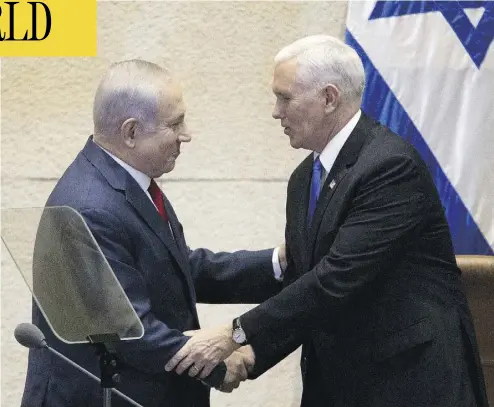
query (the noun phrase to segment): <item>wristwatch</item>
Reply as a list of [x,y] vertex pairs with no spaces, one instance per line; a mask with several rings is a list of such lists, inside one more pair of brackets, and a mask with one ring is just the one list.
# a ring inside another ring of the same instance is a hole
[[233,321],[232,336],[233,341],[238,344],[242,346],[247,344],[247,338],[245,333],[240,324],[240,319],[236,317]]

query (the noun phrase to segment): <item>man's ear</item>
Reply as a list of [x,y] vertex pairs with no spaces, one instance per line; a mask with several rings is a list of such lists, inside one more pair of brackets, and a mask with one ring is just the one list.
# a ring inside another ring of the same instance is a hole
[[339,89],[335,86],[331,84],[329,84],[324,88],[325,106],[325,111],[326,113],[330,113],[336,110],[338,107],[341,101],[341,93]]
[[120,131],[122,139],[126,146],[130,148],[134,148],[135,147],[136,139],[136,130],[138,122],[136,118],[130,118],[125,121],[122,125]]

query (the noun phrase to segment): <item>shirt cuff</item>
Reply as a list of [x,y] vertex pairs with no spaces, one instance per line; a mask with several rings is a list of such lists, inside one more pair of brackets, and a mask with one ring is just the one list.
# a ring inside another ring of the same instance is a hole
[[273,251],[272,259],[273,269],[275,279],[279,281],[283,281],[283,273],[279,260],[279,247],[276,247]]

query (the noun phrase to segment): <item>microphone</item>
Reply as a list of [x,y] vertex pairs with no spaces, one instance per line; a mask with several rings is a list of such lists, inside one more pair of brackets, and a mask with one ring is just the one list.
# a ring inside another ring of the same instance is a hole
[[[14,335],[17,341],[23,346],[32,349],[47,349],[51,352],[59,357],[85,374],[100,383],[102,383],[100,379],[54,349],[49,347],[41,330],[35,325],[28,323],[21,323],[14,329]],[[121,392],[113,388],[110,390],[131,404],[136,407],[144,407]]]
[[36,326],[32,324],[28,323],[21,323],[15,328],[14,335],[17,341],[24,347],[38,349],[47,348],[48,346],[45,339],[43,334],[40,329]]

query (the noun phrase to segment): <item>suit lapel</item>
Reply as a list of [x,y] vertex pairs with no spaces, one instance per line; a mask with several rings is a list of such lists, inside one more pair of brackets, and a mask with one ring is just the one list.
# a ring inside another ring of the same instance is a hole
[[178,220],[169,202],[163,194],[165,204],[165,208],[174,236],[168,225],[161,217],[153,204],[145,194],[137,183],[132,178],[128,183],[126,190],[126,196],[127,200],[136,210],[167,247],[170,252],[176,261],[188,285],[189,291],[191,309],[196,320],[197,326],[199,326],[199,321],[197,311],[195,306],[196,302],[196,296],[194,283],[188,265],[187,258],[183,252],[179,248],[179,242],[181,238],[181,234],[178,227]]
[[345,167],[331,170],[322,188],[315,210],[308,234],[308,243],[309,247],[313,248],[323,216],[340,182],[348,172],[348,168]]
[[139,186],[133,179],[128,179],[125,191],[127,201],[128,201],[166,246],[184,273],[186,271],[186,267],[184,264],[184,259],[180,252],[168,226],[163,220],[152,203]]
[[[174,242],[177,248],[179,255],[182,260],[181,264],[182,270],[185,270],[185,276],[191,289],[190,291],[191,293],[192,301],[195,305],[196,301],[196,297],[195,288],[191,273],[190,274],[188,260],[189,256],[188,251],[179,223],[178,218],[171,204],[163,193],[165,208],[174,237],[175,237]],[[193,311],[196,313],[195,306]],[[198,319],[197,313],[195,314],[197,319]],[[169,230],[169,228],[165,228]]]
[[350,168],[357,160],[361,149],[369,136],[370,121],[363,113],[356,126],[343,146],[335,161],[335,162],[329,173],[323,186],[316,206],[312,222],[309,228],[308,236],[309,252],[312,253],[320,226],[324,215],[339,185],[343,179],[348,173]]
[[168,216],[169,224],[173,234],[174,240],[179,252],[181,257],[183,261],[183,265],[186,266],[188,262],[188,255],[186,252],[186,248],[183,241],[183,236],[180,226],[179,228],[179,223],[178,218],[170,202],[164,193],[163,195],[165,210]]
[[[153,204],[138,184],[125,169],[103,151],[92,140],[91,136],[82,152],[87,158],[102,174],[114,189],[125,192],[126,199],[151,229],[160,239],[167,248],[175,260],[184,275],[188,285],[192,304],[195,304],[195,290],[188,264],[186,255],[180,251],[171,233],[170,229],[161,217]],[[179,239],[181,234],[178,229],[178,220],[167,199],[165,197],[165,205],[175,236]]]

